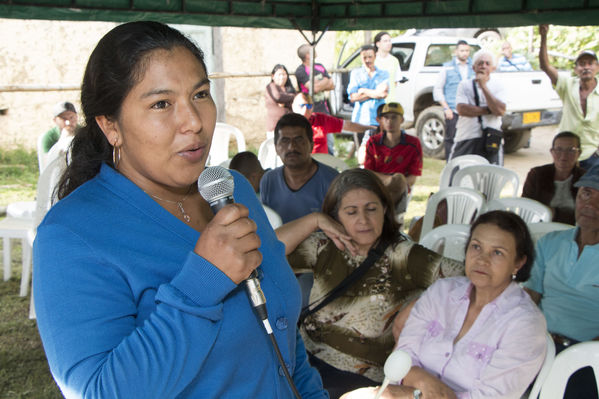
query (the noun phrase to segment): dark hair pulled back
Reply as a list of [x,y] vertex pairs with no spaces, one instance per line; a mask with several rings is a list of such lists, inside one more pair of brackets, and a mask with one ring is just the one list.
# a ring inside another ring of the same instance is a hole
[[465,251],[467,251],[472,238],[472,234],[477,227],[482,224],[487,224],[494,225],[500,229],[512,235],[516,245],[516,261],[526,257],[526,261],[516,274],[515,282],[524,282],[528,280],[530,276],[535,257],[534,243],[526,223],[520,216],[512,212],[500,210],[496,210],[482,214],[472,223]]
[[130,91],[144,76],[149,54],[155,50],[170,50],[180,46],[189,50],[199,61],[206,71],[203,52],[191,41],[180,32],[164,24],[150,21],[138,21],[119,25],[107,33],[98,43],[90,57],[85,70],[81,90],[81,103],[85,121],[82,127],[78,129],[72,143],[71,152],[71,160],[58,184],[58,198],[62,199],[78,187],[98,174],[103,162],[114,167],[112,156],[113,148],[96,122],[96,117],[105,116],[112,120],[118,119],[123,102]]

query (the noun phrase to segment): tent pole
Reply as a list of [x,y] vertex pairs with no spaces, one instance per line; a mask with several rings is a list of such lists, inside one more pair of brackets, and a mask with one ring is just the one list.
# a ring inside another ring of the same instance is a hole
[[310,81],[309,94],[313,102],[314,90],[314,80],[315,62],[316,50],[315,52],[316,44],[314,43],[315,33],[316,32],[312,32],[313,44],[311,42],[311,52],[310,69],[311,73],[310,74]]
[[315,50],[316,46],[323,36],[328,30],[329,28],[328,24],[316,39],[317,31],[312,31],[312,40],[308,39],[308,38],[304,33],[295,20],[296,19],[291,19],[290,21],[304,38],[311,47],[310,73],[310,81],[309,94],[311,98],[313,98],[314,92],[314,74]]

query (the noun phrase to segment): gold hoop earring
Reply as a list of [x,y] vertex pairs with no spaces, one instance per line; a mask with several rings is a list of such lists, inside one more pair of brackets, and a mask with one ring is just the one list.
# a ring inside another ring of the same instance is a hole
[[113,161],[113,165],[115,169],[118,169],[118,165],[121,157],[120,148],[116,146],[118,139],[115,139],[113,147],[113,151],[112,155]]

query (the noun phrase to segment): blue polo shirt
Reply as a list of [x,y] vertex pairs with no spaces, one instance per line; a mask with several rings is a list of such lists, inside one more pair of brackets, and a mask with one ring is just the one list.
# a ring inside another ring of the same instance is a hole
[[578,232],[578,228],[550,233],[544,236],[537,242],[536,251],[536,259],[532,269],[531,277],[524,286],[542,294],[540,306],[546,318],[548,330],[579,341],[591,340],[599,335],[599,244],[585,246],[580,256],[578,256],[578,246],[575,239]]
[[[360,88],[365,88],[374,90],[381,83],[388,83],[388,79],[389,75],[387,71],[375,67],[375,72],[371,78],[365,67],[362,67],[352,70],[350,75],[350,79],[347,90],[349,96],[354,93],[357,93]],[[384,103],[386,99],[370,99],[363,101],[355,101],[351,121],[358,124],[378,126],[376,119],[376,111],[379,105]]]
[[339,174],[336,170],[324,164],[314,161],[318,166],[318,170],[302,187],[297,190],[292,190],[286,183],[283,172],[284,166],[276,168],[265,173],[260,183],[260,190],[261,200],[263,204],[271,208],[278,213],[284,223],[297,219],[310,213],[322,210],[322,203],[332,181]]

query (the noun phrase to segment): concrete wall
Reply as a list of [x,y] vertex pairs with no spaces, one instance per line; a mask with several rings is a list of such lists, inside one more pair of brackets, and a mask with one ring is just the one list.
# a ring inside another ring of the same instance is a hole
[[[3,40],[0,49],[0,85],[79,86],[89,55],[100,38],[116,25],[114,23],[20,20],[0,19],[0,36]],[[227,28],[183,27],[200,45],[206,53],[209,72],[250,73],[269,73],[275,64],[283,62],[292,73],[299,64],[295,49],[306,41],[297,31],[241,28]],[[0,92],[0,109],[7,108],[6,114],[0,116],[0,148],[26,147],[35,148],[37,137],[52,126],[51,109],[56,102],[70,100],[79,108],[79,90],[55,91],[39,92]],[[248,146],[257,148],[265,136],[264,87],[271,81],[269,77],[214,79],[214,97],[218,104],[219,120],[235,125],[244,132]],[[317,60],[330,69],[334,63],[334,33],[327,33],[318,45]]]

